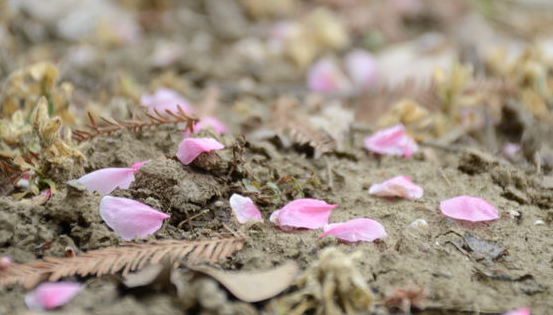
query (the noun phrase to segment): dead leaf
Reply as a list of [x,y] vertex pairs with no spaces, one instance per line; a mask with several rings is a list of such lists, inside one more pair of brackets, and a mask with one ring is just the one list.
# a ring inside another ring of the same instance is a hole
[[496,259],[507,252],[506,248],[498,243],[491,241],[484,240],[480,238],[469,233],[464,233],[463,239],[468,248],[473,252],[477,254],[482,255],[492,260]]
[[288,288],[298,273],[298,268],[295,262],[290,261],[280,266],[267,271],[227,271],[207,266],[202,266],[188,267],[191,269],[203,273],[212,277],[239,299],[246,302],[257,302],[272,298]]

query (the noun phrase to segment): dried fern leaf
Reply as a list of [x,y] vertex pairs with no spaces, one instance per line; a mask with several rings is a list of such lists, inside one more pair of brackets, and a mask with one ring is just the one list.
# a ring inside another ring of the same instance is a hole
[[150,263],[155,264],[162,260],[166,260],[175,267],[179,266],[181,261],[185,259],[190,264],[205,262],[212,264],[227,257],[234,252],[242,248],[246,238],[240,237],[222,239],[194,241],[166,241],[147,244],[125,243],[121,246],[107,248],[91,251],[75,257],[61,258],[47,257],[40,261],[21,264],[12,264],[7,268],[0,271],[0,285],[7,287],[20,284],[28,290],[42,281],[56,281],[64,277],[73,276],[94,276],[99,277],[103,275],[114,274],[120,272],[124,274],[140,269]]
[[80,143],[91,139],[97,136],[110,134],[116,131],[125,129],[135,133],[147,128],[152,128],[164,124],[174,124],[185,123],[186,125],[185,129],[192,131],[194,124],[198,122],[198,119],[188,116],[179,105],[176,113],[166,109],[164,114],[163,114],[154,109],[154,115],[146,113],[145,115],[145,119],[139,118],[131,120],[120,120],[112,119],[112,120],[102,117],[99,118],[108,126],[99,126],[92,115],[88,113],[89,123],[86,127],[90,130],[77,130],[73,131],[73,139]]

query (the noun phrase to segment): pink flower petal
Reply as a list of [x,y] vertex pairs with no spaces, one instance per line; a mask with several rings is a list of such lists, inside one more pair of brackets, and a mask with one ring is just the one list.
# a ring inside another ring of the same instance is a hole
[[104,196],[100,203],[100,215],[107,225],[111,228],[125,240],[130,242],[135,236],[145,237],[159,230],[164,220],[171,216],[154,209],[146,205],[131,199],[118,197]]
[[498,210],[491,204],[483,199],[477,197],[465,196],[459,196],[447,200],[441,201],[440,206],[441,212],[445,215],[452,218],[474,222],[493,220],[499,218]]
[[309,89],[318,92],[343,92],[350,89],[350,84],[347,78],[335,63],[330,59],[321,59],[314,64],[308,72],[307,83]]
[[423,188],[413,183],[409,177],[405,176],[397,176],[381,183],[374,184],[370,187],[369,192],[371,194],[382,197],[401,197],[409,199],[418,199],[422,197],[423,193]]
[[282,227],[304,228],[311,229],[315,229],[320,228],[327,224],[332,210],[338,206],[336,205],[327,204],[325,201],[314,199],[305,198],[307,199],[301,199],[295,200],[289,203],[281,209],[274,212],[270,217],[270,221]]
[[503,156],[509,159],[513,159],[515,158],[517,153],[520,151],[521,147],[519,144],[513,143],[509,143],[505,145],[503,149]]
[[150,162],[148,161],[134,163],[130,168],[106,168],[94,171],[78,179],[78,182],[84,185],[89,192],[97,191],[104,195],[110,193],[117,188],[128,189],[130,185],[135,179],[134,175],[140,168],[144,164]]
[[190,164],[197,156],[204,152],[210,152],[208,151],[223,149],[224,145],[212,138],[185,138],[179,145],[176,155],[181,162],[186,165]]
[[505,313],[502,315],[530,315],[531,313],[531,309],[529,308],[522,308],[514,310]]
[[377,239],[388,236],[383,226],[378,222],[374,220],[365,218],[358,218],[345,222],[328,224],[323,227],[323,233],[318,237],[323,237],[327,235],[333,235],[337,238],[345,241],[352,242],[364,241],[371,242]]
[[395,155],[409,157],[419,149],[415,141],[407,135],[405,128],[402,124],[399,124],[394,126],[377,132],[365,140],[365,147],[372,152],[380,154]]
[[35,311],[47,310],[56,308],[68,302],[77,295],[81,288],[80,284],[75,282],[46,282],[41,284],[33,291],[28,293],[25,297],[25,302],[28,308]]
[[376,82],[377,78],[377,68],[376,61],[373,56],[369,53],[365,51],[360,49],[356,49],[347,54],[345,58],[345,67],[349,75],[356,87],[361,88],[365,88],[373,86]]
[[178,112],[178,107],[179,105],[186,114],[191,114],[192,110],[190,107],[189,102],[176,92],[170,89],[166,88],[158,88],[154,94],[148,95],[143,95],[141,98],[141,105],[147,107],[150,114],[155,114],[154,110],[156,110],[161,114],[165,114],[167,109],[175,113]]
[[263,218],[260,212],[251,199],[238,194],[233,194],[229,200],[231,208],[239,223],[245,223],[251,220],[256,221],[263,221]]
[[7,256],[2,256],[4,257],[0,257],[0,271],[9,267],[13,262],[11,258]]
[[[201,130],[209,128],[212,128],[217,134],[221,134],[226,133],[228,129],[227,128],[221,121],[214,117],[213,117],[208,116],[203,118],[197,123],[193,126],[193,130],[192,133],[196,133],[197,133]],[[183,133],[184,136],[189,136],[191,133],[189,130],[185,130]]]

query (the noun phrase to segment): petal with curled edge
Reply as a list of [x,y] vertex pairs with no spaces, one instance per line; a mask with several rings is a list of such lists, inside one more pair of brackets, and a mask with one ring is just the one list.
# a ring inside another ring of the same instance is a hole
[[388,236],[383,226],[378,222],[374,220],[366,218],[359,218],[357,219],[353,219],[346,222],[326,224],[323,228],[323,233],[318,237],[323,237],[327,235],[332,235],[341,240],[352,242],[364,241],[371,242],[377,239]]
[[499,212],[494,206],[482,198],[467,196],[459,196],[447,200],[441,201],[440,206],[441,212],[447,216],[456,219],[474,222],[494,220],[499,218]]
[[322,200],[306,198],[292,201],[281,209],[274,212],[270,217],[270,221],[281,227],[290,228],[300,228],[315,229],[320,228],[327,224],[332,210],[338,206],[336,205],[329,204]]
[[25,297],[25,302],[28,308],[34,311],[38,311],[54,309],[68,302],[76,296],[81,289],[81,285],[76,282],[63,282],[46,282],[41,284],[33,291],[28,293]]
[[190,164],[194,159],[204,152],[209,152],[215,150],[223,149],[225,146],[216,140],[212,138],[185,138],[179,145],[176,155],[179,160],[182,163],[186,165]]

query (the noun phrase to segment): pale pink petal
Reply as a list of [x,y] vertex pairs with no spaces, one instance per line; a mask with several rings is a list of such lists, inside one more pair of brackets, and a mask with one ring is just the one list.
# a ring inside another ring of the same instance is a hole
[[208,151],[223,149],[224,145],[212,138],[185,138],[179,145],[176,155],[181,162],[186,165],[190,164],[197,156],[204,152],[210,152]]
[[117,188],[128,189],[130,185],[135,179],[134,175],[140,168],[144,164],[150,162],[148,161],[134,163],[130,168],[106,168],[94,171],[79,178],[78,182],[85,186],[88,191],[91,192],[97,191],[104,195],[110,193]]
[[521,147],[519,144],[513,143],[509,143],[505,145],[503,149],[503,156],[509,159],[514,159],[517,153],[520,151]]
[[318,92],[344,92],[350,89],[350,84],[347,78],[335,63],[330,59],[321,59],[314,64],[309,71],[307,77],[307,84],[309,89]]
[[357,219],[353,219],[346,222],[328,224],[323,227],[323,233],[318,237],[323,237],[327,235],[332,235],[339,239],[350,242],[355,242],[362,241],[371,242],[377,239],[388,236],[383,226],[378,222],[374,220],[365,218],[359,218]]
[[441,212],[447,216],[456,219],[465,220],[473,222],[493,220],[499,218],[499,212],[493,205],[481,198],[468,196],[459,196],[447,200],[441,201],[440,206]]
[[372,86],[376,83],[377,75],[377,68],[376,61],[370,53],[360,49],[356,49],[347,54],[345,58],[345,67],[349,75],[356,87],[361,88],[367,88]]
[[158,88],[154,94],[148,95],[143,95],[141,98],[141,105],[147,107],[149,114],[155,114],[154,109],[158,111],[161,114],[166,114],[166,110],[169,110],[175,113],[178,112],[178,105],[187,114],[193,113],[190,107],[189,102],[176,92],[170,89],[164,88]]
[[502,315],[530,315],[531,313],[531,309],[529,308],[519,308],[521,309],[516,309],[505,313]]
[[409,157],[419,149],[415,141],[407,135],[405,128],[402,124],[399,124],[394,126],[377,132],[365,140],[365,147],[372,152],[380,154],[395,155]]
[[305,198],[307,199],[301,199],[295,200],[289,203],[281,209],[274,212],[270,217],[270,221],[281,227],[287,227],[300,228],[315,229],[320,228],[327,224],[332,210],[337,207],[337,205],[327,204],[325,201],[314,199]]
[[418,199],[422,197],[423,193],[423,188],[413,183],[409,177],[405,176],[397,176],[381,183],[374,184],[370,187],[369,192],[371,194],[382,197],[400,197],[410,199]]
[[245,223],[251,220],[254,221],[263,221],[262,215],[251,199],[238,194],[233,194],[229,200],[231,208],[239,223]]
[[8,268],[13,262],[11,258],[7,256],[2,256],[4,257],[0,257],[0,270],[2,270]]
[[107,225],[111,228],[125,240],[130,242],[135,236],[145,237],[159,230],[164,220],[170,217],[170,216],[132,199],[108,196],[104,196],[100,203],[100,215]]
[[28,308],[35,311],[47,310],[54,309],[68,302],[76,296],[81,288],[81,284],[74,282],[46,282],[41,284],[33,291],[28,293],[25,297],[25,302]]
[[[192,133],[197,133],[201,130],[209,128],[211,128],[218,134],[222,134],[227,132],[228,130],[227,128],[221,121],[214,117],[213,117],[208,116],[203,118],[197,123],[193,126],[193,130]],[[188,129],[183,132],[184,137],[185,136],[189,136],[191,133]]]

